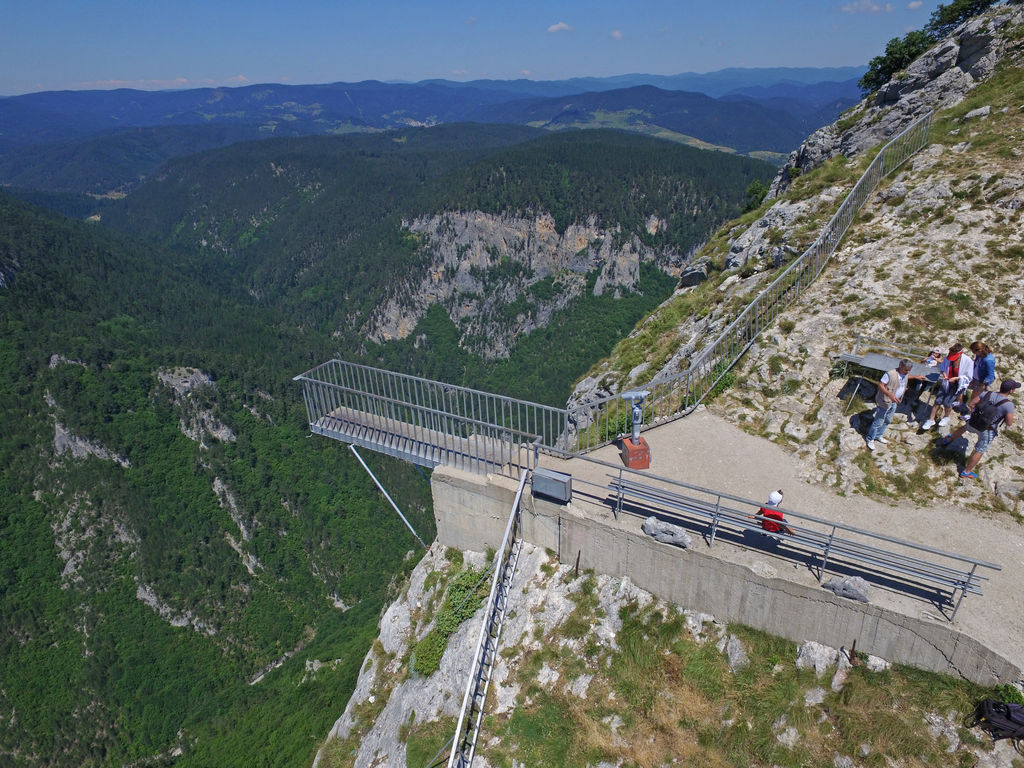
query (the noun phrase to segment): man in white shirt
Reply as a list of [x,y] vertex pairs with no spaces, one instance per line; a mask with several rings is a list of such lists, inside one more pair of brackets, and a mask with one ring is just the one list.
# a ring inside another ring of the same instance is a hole
[[885,444],[889,442],[882,436],[890,423],[897,407],[905,394],[908,379],[922,379],[922,376],[909,376],[912,364],[909,360],[903,359],[899,363],[897,368],[883,374],[875,398],[876,408],[872,423],[866,434],[866,443],[869,450],[874,451],[877,443]]

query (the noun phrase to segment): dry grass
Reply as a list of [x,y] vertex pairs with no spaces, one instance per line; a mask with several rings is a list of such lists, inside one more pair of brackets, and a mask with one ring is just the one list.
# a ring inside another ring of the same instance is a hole
[[[558,627],[544,631],[540,645],[508,680],[522,691],[511,715],[487,718],[485,739],[491,745],[481,753],[494,766],[530,765],[581,768],[603,762],[638,768],[661,768],[668,765],[731,766],[831,766],[836,754],[852,756],[859,765],[974,765],[979,744],[964,730],[960,747],[950,755],[945,738],[933,736],[923,716],[930,711],[958,722],[978,698],[994,693],[964,681],[904,668],[874,674],[862,667],[853,668],[841,693],[828,692],[821,704],[806,705],[805,694],[815,687],[828,687],[829,675],[819,680],[812,670],[795,669],[796,645],[747,627],[731,626],[728,631],[742,642],[751,660],[733,673],[713,640],[700,642],[691,636],[679,611],[669,606],[628,604],[618,612],[623,623],[614,648],[583,638],[570,642]],[[568,682],[584,671],[593,676],[583,698],[571,693]],[[559,673],[557,681],[543,687],[537,683],[536,673],[544,663]],[[779,737],[788,727],[796,730],[795,744],[786,747]]]

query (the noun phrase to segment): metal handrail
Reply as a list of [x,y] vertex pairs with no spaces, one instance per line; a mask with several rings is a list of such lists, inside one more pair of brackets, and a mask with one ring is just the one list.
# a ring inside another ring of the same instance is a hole
[[[794,537],[803,547],[821,552],[818,580],[822,579],[834,549],[866,548],[855,558],[880,569],[912,577],[926,578],[930,573],[933,581],[950,584],[952,589],[951,599],[955,604],[950,621],[954,620],[958,609],[967,592],[981,594],[979,582],[988,578],[976,572],[978,567],[1001,570],[998,564],[808,514],[785,509],[786,518],[821,527],[818,531],[808,527]],[[639,498],[645,490],[653,491],[679,503],[694,513],[710,520],[710,547],[721,522],[726,521],[745,529],[757,530],[759,524],[744,522],[750,516],[744,508],[759,509],[764,505],[752,500],[673,479],[581,457],[615,471],[608,474],[613,480],[610,488],[616,492],[615,511],[621,513],[624,497],[629,494],[629,484],[634,485]],[[920,558],[917,554],[933,555],[969,566],[969,570],[963,570]],[[862,544],[853,539],[837,537],[837,532],[843,532],[866,540],[895,546],[886,547],[875,544]],[[627,472],[644,482],[622,481]],[[682,490],[703,495],[705,499],[686,494]],[[896,547],[911,551],[914,555],[899,552]],[[652,481],[663,484],[669,488],[650,485]],[[724,500],[740,507],[725,505]]]
[[[930,111],[883,146],[814,242],[746,306],[715,340],[692,359],[686,371],[652,381],[643,386],[652,393],[644,403],[644,429],[686,415],[705,399],[766,327],[785,309],[797,300],[822,271],[858,212],[882,178],[893,171],[924,146],[933,115]],[[575,405],[567,410],[567,421],[573,432],[571,441],[576,451],[585,452],[610,443],[627,430],[629,406],[617,394]]]
[[452,384],[336,359],[332,359],[294,377],[294,381],[310,381],[341,386],[352,392],[370,392],[391,397],[394,401],[424,406],[429,404],[454,406],[449,411],[438,406],[438,410],[470,416],[484,422],[514,426],[524,432],[544,437],[547,442],[554,442],[565,429],[565,408],[558,408]]
[[515,572],[522,541],[521,499],[529,473],[524,471],[521,475],[517,492],[514,500],[501,547],[494,558],[497,565],[478,641],[473,658],[473,667],[470,672],[456,729],[448,768],[470,768],[474,756],[488,688],[508,602],[510,585]]
[[[545,442],[555,442],[565,431],[564,410],[481,391],[335,359],[322,364],[293,378],[303,386],[303,397],[311,431],[345,440],[351,437],[345,430],[373,429],[379,433],[375,439],[367,439],[361,444],[405,457],[409,452],[386,448],[385,441],[405,439],[429,448],[436,459],[419,463],[438,463],[461,457],[475,471],[503,471],[515,475],[521,466],[531,467],[535,465],[537,447]],[[349,424],[345,418],[356,412],[360,416]],[[489,444],[498,460],[487,458]],[[477,458],[471,460],[461,455],[467,450]]]

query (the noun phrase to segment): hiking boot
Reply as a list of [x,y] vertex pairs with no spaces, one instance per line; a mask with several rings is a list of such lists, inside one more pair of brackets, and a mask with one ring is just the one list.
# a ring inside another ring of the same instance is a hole
[[[926,420],[921,426],[922,430],[926,431],[930,429],[935,426],[935,421],[931,419]],[[948,419],[946,419],[946,420],[948,424]]]
[[880,437],[876,438],[876,442],[887,445],[889,442],[887,439],[882,436],[878,436]]
[[948,425],[950,420],[950,417],[946,416],[941,419],[938,423],[938,427],[943,427]]
[[940,439],[936,444],[941,447],[945,447],[949,445],[952,441],[952,435],[946,435]]
[[963,478],[972,479],[977,480],[977,474],[971,471],[964,470],[959,473],[959,476]]
[[876,446],[875,445],[875,441],[870,439],[866,441],[866,445],[869,450],[870,451],[874,451]]

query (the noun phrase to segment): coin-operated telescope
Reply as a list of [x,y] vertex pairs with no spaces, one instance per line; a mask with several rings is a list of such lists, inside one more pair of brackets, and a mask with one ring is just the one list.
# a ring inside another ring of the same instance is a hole
[[621,442],[621,457],[625,466],[632,469],[649,469],[651,457],[650,449],[644,438],[640,436],[640,428],[643,422],[643,402],[651,393],[646,390],[632,390],[620,394],[620,397],[630,403],[630,409],[632,428],[631,436],[623,438]]

